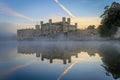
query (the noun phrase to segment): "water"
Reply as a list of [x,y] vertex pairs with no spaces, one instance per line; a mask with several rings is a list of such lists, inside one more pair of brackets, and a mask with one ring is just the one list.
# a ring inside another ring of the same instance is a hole
[[0,80],[120,80],[120,42],[112,42],[114,41],[106,42],[99,42],[95,41],[87,42],[83,41],[81,42],[77,41],[79,42],[0,42]]

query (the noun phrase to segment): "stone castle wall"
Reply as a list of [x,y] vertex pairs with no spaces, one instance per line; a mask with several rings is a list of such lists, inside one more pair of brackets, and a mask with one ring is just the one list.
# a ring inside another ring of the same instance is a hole
[[51,35],[55,35],[55,34],[63,32],[64,33],[71,31],[73,31],[77,30],[77,23],[74,24],[76,25],[71,25],[71,19],[69,18],[67,18],[67,22],[65,17],[64,17],[63,17],[61,22],[52,23],[52,21],[50,18],[49,23],[43,23],[43,21],[40,22],[40,25],[35,25],[35,29],[25,29],[17,30],[17,36],[18,40],[28,40],[26,39],[30,40],[36,38],[42,38],[48,36],[50,37]]

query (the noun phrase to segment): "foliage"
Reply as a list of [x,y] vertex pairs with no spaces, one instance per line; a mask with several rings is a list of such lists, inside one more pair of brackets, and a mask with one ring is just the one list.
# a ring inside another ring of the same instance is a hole
[[87,29],[95,29],[95,25],[89,25]]
[[120,27],[120,4],[115,2],[114,1],[110,7],[108,6],[105,7],[104,9],[105,9],[104,13],[100,16],[102,18],[101,23],[101,24],[98,29],[101,36],[104,37],[112,37],[117,31],[118,27]]

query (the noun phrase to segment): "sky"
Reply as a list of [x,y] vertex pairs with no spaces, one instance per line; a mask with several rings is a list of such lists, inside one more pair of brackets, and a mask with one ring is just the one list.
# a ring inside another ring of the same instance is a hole
[[94,25],[98,26],[100,24],[100,20],[101,20],[99,16],[103,13],[104,9],[105,6],[110,5],[111,5],[111,3],[115,1],[119,3],[120,3],[120,0],[0,0],[0,36],[5,35],[12,34],[16,34],[17,29],[28,28],[34,28],[35,25],[40,23],[40,21],[48,22],[48,19],[53,19],[53,22],[61,21],[61,18],[64,17],[70,17],[72,22],[73,23],[77,22],[78,24],[78,28],[83,29],[84,29],[89,25]]

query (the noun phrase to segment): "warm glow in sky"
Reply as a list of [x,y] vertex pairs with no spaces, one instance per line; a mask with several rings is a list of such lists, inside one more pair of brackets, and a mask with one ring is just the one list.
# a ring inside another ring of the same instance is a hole
[[[117,1],[115,2],[120,2],[120,0],[0,0],[0,32],[1,34],[5,32],[6,33],[10,33],[8,32],[15,33],[16,33],[16,30],[19,29],[24,28],[34,27],[35,24],[39,24],[40,21],[48,22],[48,19],[53,19],[53,21],[61,21],[61,17],[68,17],[72,18],[72,23],[78,22],[78,27],[82,29],[86,28],[89,25],[94,25],[98,26],[100,24],[100,20],[99,16],[103,13],[104,9],[104,8],[106,5],[110,5],[112,2]],[[13,25],[11,26],[7,26],[9,25]],[[6,25],[7,23],[8,25]]]

